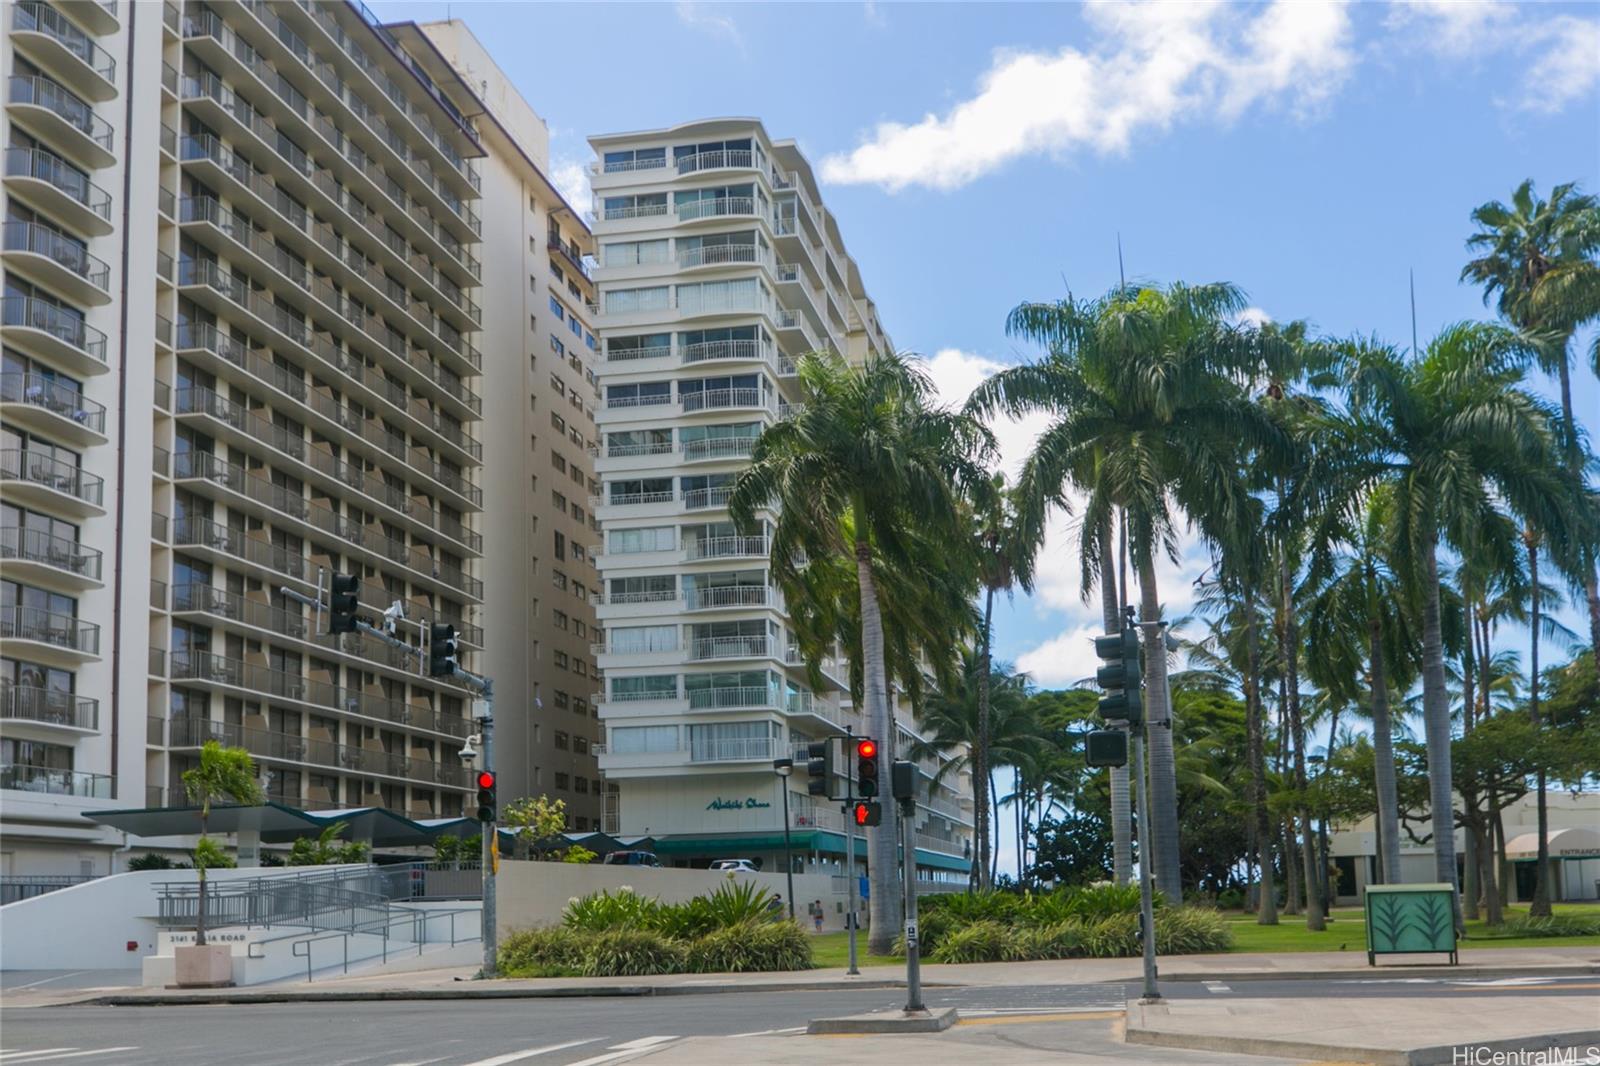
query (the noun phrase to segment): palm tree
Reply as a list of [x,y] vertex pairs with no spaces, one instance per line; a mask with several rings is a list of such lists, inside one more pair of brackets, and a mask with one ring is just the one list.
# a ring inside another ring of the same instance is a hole
[[1081,548],[1107,568],[1098,548],[1104,520],[1119,507],[1126,510],[1131,551],[1139,581],[1146,645],[1144,691],[1149,755],[1152,867],[1161,890],[1175,903],[1181,898],[1175,769],[1155,561],[1159,551],[1176,556],[1176,519],[1181,515],[1217,544],[1237,529],[1260,524],[1261,508],[1239,472],[1244,454],[1281,452],[1287,444],[1283,431],[1247,396],[1241,381],[1257,360],[1255,332],[1225,324],[1246,305],[1243,292],[1225,282],[1191,287],[1176,283],[1166,287],[1120,287],[1098,300],[1019,305],[1008,318],[1008,332],[1046,345],[1049,353],[1037,362],[1003,370],[975,389],[968,406],[986,415],[1049,412],[1055,420],[1038,440],[1022,475],[1022,490],[1041,504],[1063,499],[1073,486],[1087,492]]
[[[1325,513],[1343,514],[1352,522],[1371,492],[1385,485],[1392,494],[1396,568],[1419,590],[1421,609],[1423,704],[1437,880],[1456,884],[1450,761],[1450,698],[1446,685],[1439,549],[1444,542],[1468,557],[1481,551],[1504,558],[1518,548],[1495,535],[1497,504],[1564,536],[1579,511],[1579,495],[1560,462],[1557,412],[1521,387],[1526,342],[1502,327],[1462,322],[1436,336],[1420,358],[1405,359],[1383,344],[1357,343],[1345,348],[1343,362],[1349,384],[1349,412],[1323,419],[1324,448],[1319,449],[1305,482]],[[1459,896],[1454,905],[1460,923]]]
[[[1600,198],[1580,193],[1574,183],[1555,185],[1548,200],[1539,199],[1529,178],[1515,189],[1509,204],[1494,200],[1480,205],[1470,216],[1478,228],[1466,242],[1478,255],[1462,269],[1461,278],[1483,285],[1485,304],[1494,296],[1501,316],[1532,339],[1532,355],[1542,369],[1558,375],[1562,409],[1563,446],[1568,464],[1577,475],[1582,466],[1581,445],[1571,399],[1570,349],[1579,325],[1600,315]],[[1574,575],[1586,591],[1592,646],[1600,647],[1600,585],[1597,581],[1595,552],[1589,551],[1576,561],[1579,571]],[[1596,373],[1600,375],[1600,344],[1595,349]]]
[[[1022,526],[1013,494],[1007,491],[1003,474],[994,474],[985,492],[974,501],[974,540],[984,594],[984,605],[979,635],[980,661],[975,675],[978,686],[978,727],[973,771],[981,781],[989,779],[990,694],[993,606],[996,593],[1018,587],[1031,592],[1034,545]],[[988,888],[988,862],[991,846],[986,787],[975,789],[975,817],[978,840],[977,854],[978,888]]]
[[206,836],[211,804],[223,801],[249,805],[261,803],[261,790],[249,752],[242,748],[224,747],[212,739],[202,746],[198,764],[182,773],[182,781],[189,801],[200,805],[200,835],[195,854],[195,867],[198,879],[196,930],[196,946],[204,946],[207,902],[207,865],[217,865],[221,850]]
[[[754,529],[758,513],[776,505],[770,565],[781,584],[798,580],[803,559],[830,557],[854,557],[864,696],[871,731],[891,754],[894,741],[879,575],[884,564],[906,572],[917,557],[911,546],[911,530],[964,542],[959,520],[961,494],[983,482],[995,448],[991,434],[972,418],[935,407],[932,381],[907,355],[873,354],[857,366],[832,353],[816,353],[800,358],[797,370],[804,405],[767,428],[753,446],[750,465],[739,475],[728,507],[739,528]],[[897,819],[886,808],[882,826],[868,838],[872,882],[870,953],[889,954],[893,944]]]

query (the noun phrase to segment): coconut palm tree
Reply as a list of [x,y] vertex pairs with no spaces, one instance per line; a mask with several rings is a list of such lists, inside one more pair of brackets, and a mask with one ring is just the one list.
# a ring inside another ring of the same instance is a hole
[[[1530,178],[1515,188],[1509,204],[1496,200],[1479,205],[1470,216],[1478,228],[1466,242],[1478,255],[1464,266],[1460,278],[1483,285],[1485,304],[1493,297],[1502,316],[1532,340],[1531,355],[1543,369],[1558,376],[1562,409],[1563,446],[1567,462],[1576,474],[1582,470],[1581,441],[1572,406],[1570,352],[1579,325],[1600,316],[1600,199],[1580,192],[1573,182],[1554,186],[1547,201],[1538,197]],[[1585,589],[1592,646],[1600,647],[1600,584],[1597,580],[1595,552],[1589,551],[1575,561],[1577,582]],[[1600,343],[1597,339],[1595,353],[1596,374],[1600,374]]]
[[1242,381],[1258,359],[1255,331],[1226,324],[1246,305],[1242,291],[1226,283],[1192,286],[1176,283],[1165,287],[1124,286],[1097,300],[1022,304],[1008,317],[1008,332],[1046,345],[1049,353],[1036,362],[1001,371],[975,389],[968,406],[984,415],[1048,412],[1054,421],[1038,440],[1024,470],[1022,489],[1041,504],[1064,499],[1073,488],[1086,492],[1080,549],[1106,570],[1099,533],[1111,512],[1125,508],[1147,646],[1144,692],[1148,738],[1152,838],[1149,851],[1160,890],[1176,903],[1181,897],[1174,756],[1167,699],[1167,660],[1159,627],[1161,601],[1155,570],[1158,553],[1176,556],[1178,520],[1185,519],[1218,544],[1237,529],[1261,524],[1261,507],[1240,473],[1245,454],[1284,452],[1288,442],[1281,428],[1249,398]]
[[[741,528],[754,529],[760,512],[776,506],[771,548],[771,567],[780,584],[797,581],[805,560],[833,556],[853,559],[857,586],[863,693],[870,730],[892,752],[894,733],[879,577],[885,565],[907,574],[918,557],[911,540],[912,531],[965,543],[959,504],[966,493],[985,481],[995,449],[993,436],[972,417],[935,407],[933,382],[908,355],[874,354],[855,366],[832,352],[802,356],[796,369],[804,404],[762,432],[753,447],[750,465],[740,474],[729,502],[731,517]],[[869,836],[870,875],[872,879],[870,952],[887,955],[893,944],[897,820],[886,807],[882,826]]]
[[188,799],[200,806],[199,819],[200,835],[195,854],[195,867],[198,879],[196,930],[196,946],[204,946],[207,902],[207,865],[218,865],[222,855],[219,847],[205,834],[213,802],[228,802],[247,805],[260,803],[262,793],[250,755],[244,748],[224,747],[212,739],[203,743],[198,764],[182,773],[182,780]]
[[1496,537],[1498,505],[1558,536],[1572,532],[1582,506],[1581,493],[1560,461],[1559,412],[1521,387],[1527,342],[1512,331],[1486,324],[1460,323],[1441,331],[1418,358],[1407,359],[1381,343],[1354,343],[1345,347],[1342,362],[1349,385],[1349,411],[1322,419],[1323,446],[1314,456],[1304,485],[1319,498],[1318,510],[1355,520],[1371,492],[1383,486],[1392,494],[1394,562],[1399,572],[1420,591],[1423,704],[1437,880],[1456,883],[1455,847],[1451,833],[1450,698],[1447,690],[1439,549],[1443,543],[1466,555],[1508,558],[1519,550],[1514,538]]

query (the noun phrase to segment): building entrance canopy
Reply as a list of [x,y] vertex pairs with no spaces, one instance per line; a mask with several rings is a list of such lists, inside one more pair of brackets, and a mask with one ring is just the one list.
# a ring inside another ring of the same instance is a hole
[[[427,846],[443,835],[476,835],[479,823],[468,818],[438,819],[417,822],[383,808],[364,807],[341,810],[305,811],[272,802],[257,805],[212,805],[207,822],[207,832],[257,834],[263,843],[286,843],[302,837],[315,837],[329,826],[341,822],[348,824],[343,837],[380,847]],[[86,819],[141,837],[183,836],[200,833],[200,806],[184,806],[83,812]]]
[[[1547,830],[1548,851],[1551,858],[1589,858],[1600,857],[1600,831],[1582,827],[1566,827]],[[1512,837],[1505,845],[1506,858],[1512,860],[1537,859],[1538,832],[1528,832]]]

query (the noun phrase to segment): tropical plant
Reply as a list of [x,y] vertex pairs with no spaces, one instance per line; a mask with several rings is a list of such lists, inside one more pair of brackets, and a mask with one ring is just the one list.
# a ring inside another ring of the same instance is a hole
[[[908,356],[874,353],[855,366],[833,353],[802,356],[797,371],[803,403],[764,431],[753,446],[750,465],[739,475],[728,506],[739,529],[758,529],[758,515],[775,508],[770,562],[776,580],[787,590],[800,587],[806,558],[854,558],[864,699],[870,731],[892,750],[895,727],[890,706],[880,581],[885,566],[907,573],[918,556],[911,548],[911,530],[955,543],[965,541],[957,521],[963,491],[982,481],[995,444],[992,437],[976,420],[935,407],[933,382]],[[885,955],[891,948],[896,919],[895,888],[896,817],[886,807],[881,827],[869,835],[869,869],[872,880],[869,952]]]
[[290,866],[303,866],[357,863],[363,863],[368,859],[371,849],[369,844],[357,841],[341,841],[337,839],[348,827],[348,823],[340,821],[326,826],[316,838],[299,837],[293,843],[286,863]]
[[[1167,702],[1167,660],[1158,623],[1162,606],[1154,567],[1159,552],[1175,559],[1177,522],[1182,516],[1216,544],[1231,541],[1240,529],[1261,527],[1262,508],[1240,472],[1246,455],[1277,456],[1288,450],[1283,430],[1247,394],[1242,383],[1260,360],[1256,331],[1227,323],[1246,306],[1242,291],[1226,283],[1191,286],[1176,283],[1166,287],[1124,286],[1097,300],[1022,304],[1008,318],[1007,331],[1045,345],[1049,353],[1038,361],[1001,371],[976,388],[968,404],[983,415],[1048,412],[1054,420],[1038,439],[1021,475],[1020,490],[1042,509],[1076,486],[1088,495],[1081,521],[1085,531],[1099,531],[1118,509],[1125,511],[1146,639],[1144,692],[1150,765],[1151,859],[1159,890],[1175,901],[1181,897],[1176,775]],[[1081,550],[1099,552],[1100,536],[1086,534]]]
[[224,801],[246,805],[260,803],[262,793],[250,755],[244,748],[224,747],[212,739],[202,745],[198,764],[183,772],[181,779],[190,802],[199,804],[199,840],[194,853],[194,864],[198,880],[195,946],[204,946],[207,902],[207,867],[232,866],[218,844],[207,837],[207,825],[213,804]]

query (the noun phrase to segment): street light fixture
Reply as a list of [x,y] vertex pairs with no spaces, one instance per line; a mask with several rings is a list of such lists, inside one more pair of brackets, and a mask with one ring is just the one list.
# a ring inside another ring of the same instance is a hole
[[796,918],[790,831],[790,821],[787,780],[793,771],[793,758],[774,759],[774,769],[779,778],[782,798],[784,847],[784,857],[788,896],[788,909],[791,922]]

